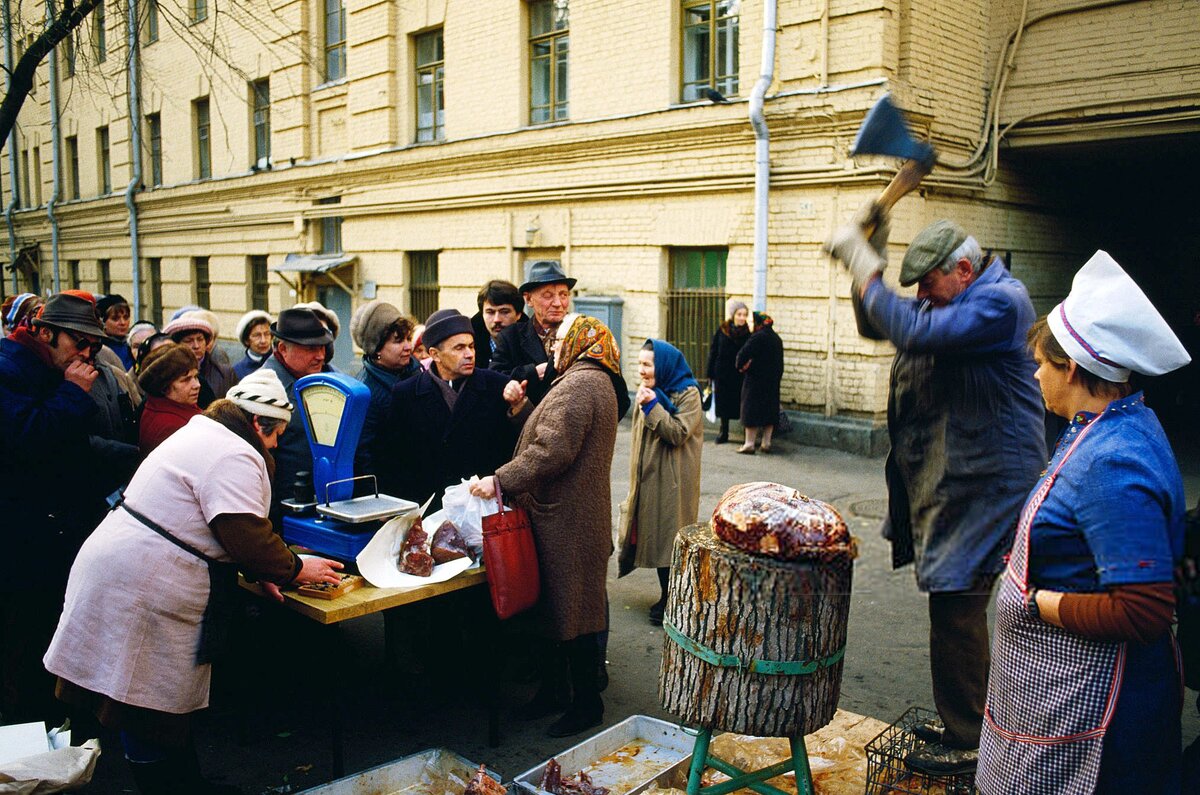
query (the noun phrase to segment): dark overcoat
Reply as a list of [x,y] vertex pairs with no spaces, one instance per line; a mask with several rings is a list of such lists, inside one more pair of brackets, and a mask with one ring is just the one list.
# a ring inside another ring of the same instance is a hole
[[461,388],[451,412],[434,376],[423,368],[416,376],[399,382],[394,388],[388,414],[376,431],[375,466],[382,491],[423,504],[426,499],[436,494],[430,510],[440,508],[443,489],[473,475],[486,476],[511,459],[517,436],[517,423],[507,415],[509,407],[502,395],[509,378],[491,370],[477,369]]
[[741,423],[749,427],[774,426],[778,421],[780,410],[780,385],[784,368],[783,343],[771,325],[762,325],[752,333],[735,357],[738,369],[746,367],[741,394]]
[[744,377],[737,369],[736,358],[738,353],[750,337],[748,326],[735,327],[722,324],[715,333],[711,342],[707,367],[707,376],[714,388],[715,414],[722,419],[739,419],[741,412],[741,396]]
[[[548,357],[533,322],[518,322],[503,330],[497,340],[497,346],[490,363],[490,369],[506,374],[513,380],[527,381],[527,398],[535,405],[539,404],[549,390],[557,375],[553,364],[548,362]],[[548,363],[544,376],[539,380],[536,369],[540,363]]]
[[576,361],[557,381],[543,402],[527,417],[513,460],[496,471],[503,493],[529,512],[537,549],[541,581],[541,609],[547,635],[563,641],[607,629],[606,564],[613,551],[611,490],[611,469],[618,419],[617,402],[612,380],[602,367],[587,361]]

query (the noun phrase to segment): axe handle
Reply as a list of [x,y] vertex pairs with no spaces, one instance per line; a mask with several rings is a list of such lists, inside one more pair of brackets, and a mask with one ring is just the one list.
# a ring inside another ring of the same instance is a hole
[[863,226],[864,236],[869,239],[875,231],[880,221],[901,198],[917,188],[924,177],[930,173],[933,164],[910,160],[904,163],[890,182],[875,201],[870,220]]

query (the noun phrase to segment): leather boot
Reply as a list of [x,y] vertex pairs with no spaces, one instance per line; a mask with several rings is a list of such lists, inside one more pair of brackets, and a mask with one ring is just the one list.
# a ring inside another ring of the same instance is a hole
[[175,767],[169,759],[148,762],[138,762],[125,757],[133,778],[138,792],[142,795],[168,795],[178,790],[178,782],[175,776]]
[[220,784],[205,779],[201,772],[195,745],[191,743],[181,750],[169,760],[173,763],[176,780],[173,792],[191,795],[243,795],[243,790],[236,785]]
[[533,720],[560,713],[571,702],[571,686],[569,677],[567,652],[560,643],[552,643],[545,649],[545,653],[540,657],[539,670],[539,687],[532,700],[518,710],[518,718],[522,720]]
[[602,724],[604,708],[597,681],[599,645],[594,634],[586,634],[567,642],[574,694],[571,705],[565,713],[547,729],[547,736],[558,738],[570,736]]

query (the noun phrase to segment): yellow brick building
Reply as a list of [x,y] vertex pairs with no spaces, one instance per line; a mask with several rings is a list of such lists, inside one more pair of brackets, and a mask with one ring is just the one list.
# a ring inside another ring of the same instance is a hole
[[[267,0],[219,4],[202,0],[136,0],[142,177],[125,198],[134,170],[128,82],[128,0],[107,0],[55,57],[59,130],[52,130],[51,63],[43,64],[12,141],[0,175],[7,203],[15,182],[19,200],[9,213],[19,288],[53,289],[56,236],[59,285],[137,296],[144,318],[198,302],[216,311],[228,336],[238,315],[256,304],[274,311],[317,296],[344,313],[375,295],[413,312],[449,305],[473,314],[475,291],[489,277],[521,281],[525,261],[555,256],[577,280],[580,299],[619,298],[622,343],[631,350],[646,336],[668,337],[700,358],[727,296],[748,299],[752,290],[755,140],[746,102],[760,73],[764,11],[762,0]],[[1188,334],[1200,303],[1195,230],[1181,186],[1197,173],[1200,116],[1200,3],[1195,0],[959,0],[778,0],[773,75],[765,106],[771,142],[767,305],[787,348],[784,401],[801,415],[804,438],[859,450],[879,449],[891,350],[855,334],[846,276],[818,248],[833,228],[886,185],[897,163],[847,155],[864,113],[884,91],[891,91],[919,134],[931,138],[945,164],[896,208],[891,259],[924,224],[942,215],[957,219],[1012,267],[1044,311],[1065,292],[1071,274],[1096,247],[1108,249],[1139,278],[1173,324]],[[45,5],[25,2],[10,32],[18,53],[40,26]],[[129,202],[135,207],[140,288],[134,291]],[[704,98],[705,87],[729,97],[726,104]]]

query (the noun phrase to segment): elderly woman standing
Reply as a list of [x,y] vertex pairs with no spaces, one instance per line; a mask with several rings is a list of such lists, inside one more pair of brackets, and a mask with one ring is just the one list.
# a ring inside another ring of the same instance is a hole
[[1185,506],[1181,475],[1159,420],[1129,383],[1130,372],[1158,376],[1189,363],[1188,354],[1145,295],[1108,254],[1099,250],[1076,275],[1070,295],[1029,332],[1046,409],[1071,421],[1023,509],[997,600],[995,636],[976,783],[982,793],[1180,793],[1180,713],[1182,693],[1171,626],[1174,607],[1173,569],[1182,555]]
[[703,414],[698,386],[682,353],[666,341],[648,339],[639,354],[638,368],[641,384],[635,397],[639,411],[635,412],[632,430],[629,495],[621,507],[619,577],[628,574],[636,567],[656,568],[662,597],[649,609],[649,621],[656,626],[661,626],[666,602],[674,537],[679,529],[696,521],[700,491],[701,459],[703,440]]
[[144,356],[138,377],[139,385],[146,397],[142,407],[138,430],[138,446],[144,458],[171,435],[183,427],[195,416],[201,413],[198,403],[201,387],[198,375],[198,363],[192,351],[178,343],[170,343],[152,351]]
[[748,324],[749,310],[744,302],[730,298],[726,304],[726,319],[715,333],[711,342],[707,367],[707,376],[713,391],[716,415],[720,420],[720,431],[714,443],[722,444],[728,441],[729,420],[739,418],[741,414],[741,395],[744,376],[737,368],[736,357],[750,336],[750,329]]
[[[260,369],[234,387],[228,400],[218,401],[156,449],[136,472],[120,504],[87,539],[72,566],[62,617],[44,661],[47,670],[59,677],[57,693],[62,700],[94,711],[103,726],[117,730],[141,793],[201,793],[234,791],[205,782],[199,774],[190,727],[190,714],[207,706],[212,662],[221,652],[222,626],[239,570],[265,581],[267,590],[279,599],[277,583],[337,582],[338,563],[317,558],[299,559],[273,532],[267,517],[270,500],[269,453],[293,410],[275,373]],[[131,572],[114,588],[113,572]]]
[[273,318],[266,311],[254,309],[247,312],[239,319],[235,329],[235,335],[246,351],[244,357],[233,365],[234,376],[240,380],[263,365],[271,355],[272,343],[270,328]]
[[758,431],[762,428],[761,452],[770,453],[774,427],[778,420],[780,411],[780,386],[784,368],[783,343],[773,328],[773,319],[764,312],[753,312],[754,331],[736,356],[737,369],[745,375],[741,396],[741,420],[746,432],[744,445],[736,451],[743,454],[754,454]]
[[[528,403],[520,410],[528,414],[512,461],[496,470],[495,479],[484,479],[471,488],[473,494],[487,499],[495,496],[495,484],[529,512],[538,554],[544,627],[551,639],[565,642],[574,694],[569,710],[546,730],[553,737],[567,737],[599,724],[604,716],[599,684],[600,650],[598,635],[608,629],[606,581],[607,562],[613,550],[611,519],[611,464],[618,422],[630,405],[627,390],[620,373],[620,352],[611,331],[595,318],[568,314],[557,331],[554,387],[530,414]],[[504,392],[511,404],[524,394],[525,383],[511,382]],[[549,693],[546,681],[535,702]]]

